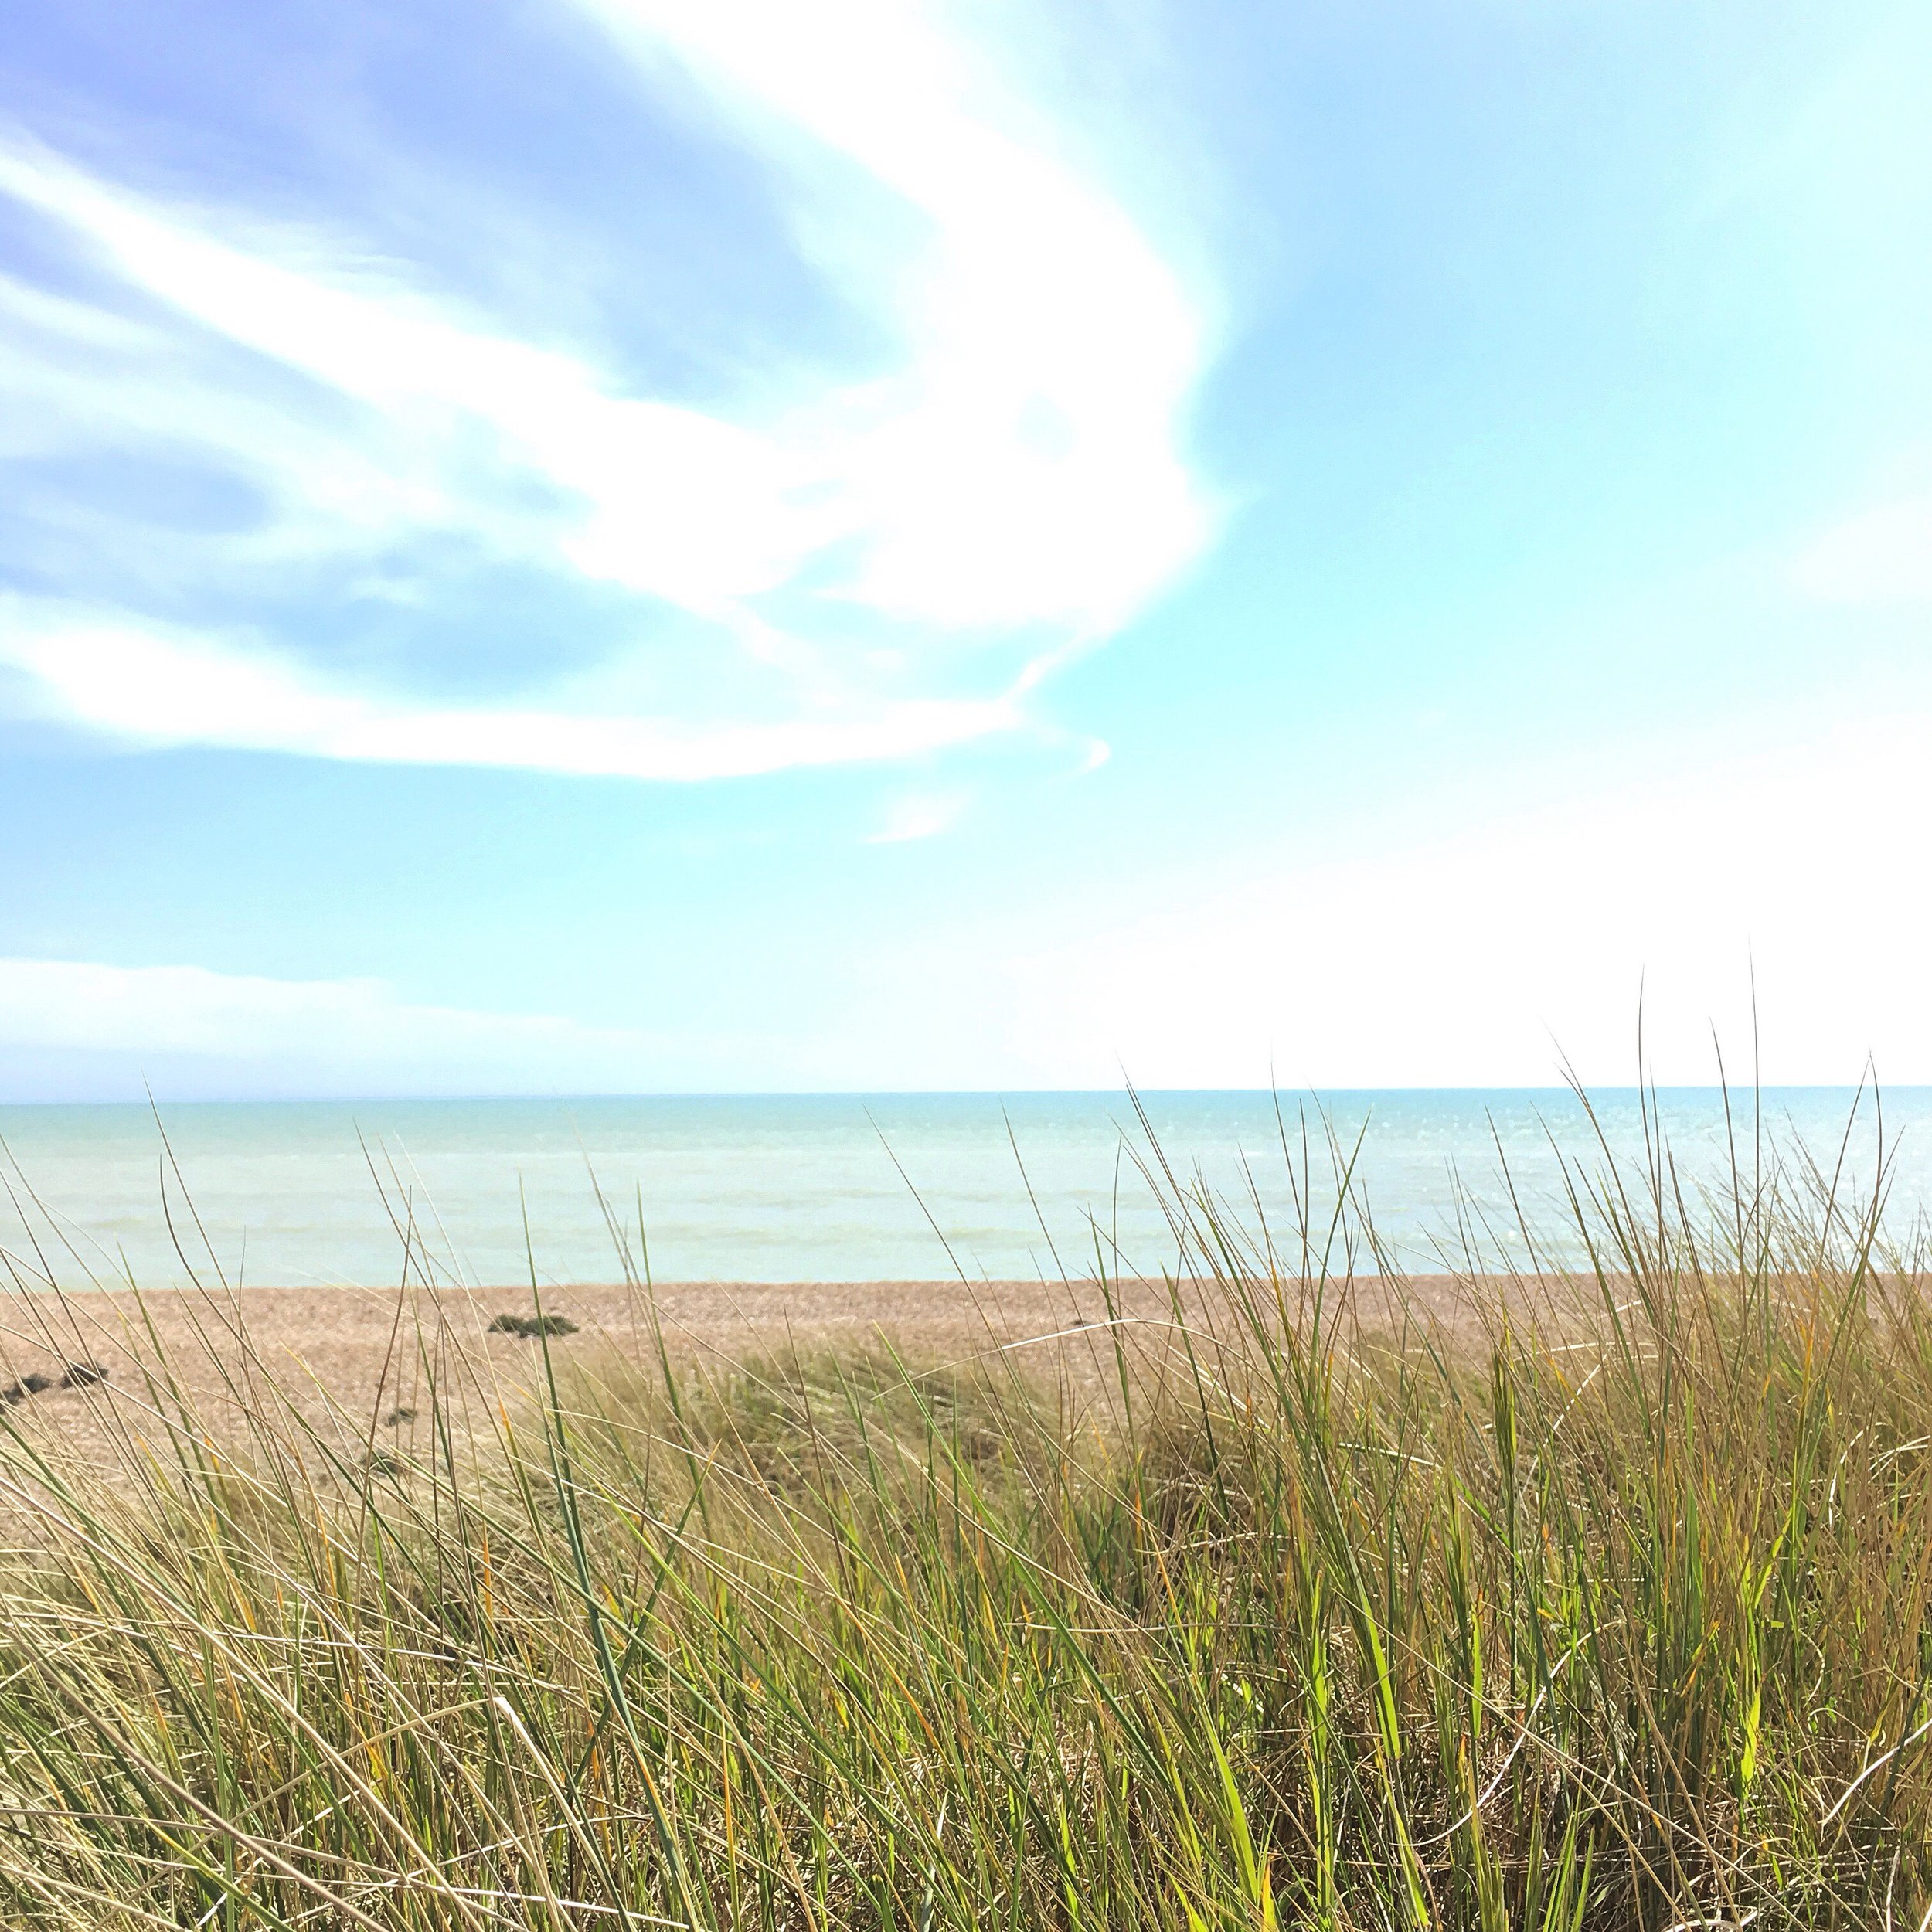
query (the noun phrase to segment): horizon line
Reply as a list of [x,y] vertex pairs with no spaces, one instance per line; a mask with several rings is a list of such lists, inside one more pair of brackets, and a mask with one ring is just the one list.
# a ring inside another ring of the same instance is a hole
[[[423,1091],[202,1095],[172,1098],[152,1095],[134,1098],[0,1097],[0,1108],[202,1107],[523,1104],[559,1105],[692,1101],[983,1099],[1321,1097],[1325,1096],[1538,1094],[1578,1098],[1579,1087],[1563,1083],[1365,1085],[1311,1083],[1289,1086],[1047,1087],[700,1088],[614,1091]],[[1885,1083],[1867,1081],[1769,1081],[1752,1083],[1709,1082],[1580,1082],[1584,1096],[1784,1094],[1932,1093],[1932,1080]]]

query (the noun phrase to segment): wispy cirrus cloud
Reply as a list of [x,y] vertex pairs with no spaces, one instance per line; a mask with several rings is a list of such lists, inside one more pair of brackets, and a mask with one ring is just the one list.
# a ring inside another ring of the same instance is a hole
[[55,717],[78,718],[134,744],[223,746],[359,762],[466,765],[672,781],[759,775],[788,768],[885,760],[941,750],[1018,725],[1019,715],[1009,700],[904,699],[835,715],[698,726],[557,708],[454,706],[376,699],[269,651],[107,621],[35,616],[9,624],[0,607],[0,663],[28,675],[34,697]]
[[[16,457],[111,471],[113,487],[64,473],[63,523],[41,496],[1,563],[22,594],[0,619],[0,658],[25,678],[31,708],[136,743],[237,744],[321,757],[502,764],[679,779],[908,757],[1026,725],[1026,698],[1059,654],[1117,629],[1211,539],[1214,506],[1186,459],[1183,417],[1210,349],[1202,305],[1117,199],[1060,153],[1051,117],[1003,83],[971,43],[924,9],[838,0],[804,19],[760,0],[580,0],[581,10],[637,60],[639,115],[680,66],[796,212],[798,245],[893,346],[883,361],[738,408],[655,396],[624,363],[513,325],[411,262],[357,248],[353,207],[306,225],[253,213],[246,181],[185,200],[87,166],[23,133],[0,141],[0,195],[33,215],[73,264],[62,288],[0,283],[1,388]],[[522,628],[480,669],[447,641],[505,569],[532,584]],[[247,507],[196,529],[152,526],[170,468],[233,483]],[[382,649],[359,648],[371,604],[380,606]],[[131,454],[155,473],[128,484]]]
[[444,491],[419,501],[425,522],[461,516],[464,428],[488,430],[498,441],[489,457],[535,473],[580,506],[557,532],[563,556],[578,570],[707,611],[779,583],[824,532],[785,499],[807,477],[775,444],[696,411],[607,392],[590,368],[569,355],[464,325],[393,277],[275,260],[264,234],[244,246],[225,242],[134,195],[111,189],[48,151],[0,148],[0,187],[93,241],[131,284],[211,330],[370,409],[434,460],[423,468],[449,472]]

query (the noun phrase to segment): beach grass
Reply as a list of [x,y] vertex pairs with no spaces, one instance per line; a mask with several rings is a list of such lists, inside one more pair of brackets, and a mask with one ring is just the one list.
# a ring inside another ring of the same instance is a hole
[[399,1298],[396,1345],[427,1393],[386,1417],[327,1411],[259,1356],[212,1283],[204,1332],[225,1389],[214,1406],[158,1342],[138,1373],[63,1399],[104,1420],[87,1456],[25,1402],[0,1411],[0,1480],[11,1514],[0,1587],[0,1918],[18,1927],[1026,1928],[1639,1928],[1932,1926],[1932,1329],[1917,1254],[1885,1237],[1883,1176],[1766,1155],[1749,1134],[1723,1186],[1692,1194],[1658,1136],[1641,1162],[1581,1162],[1561,1228],[1466,1232],[1468,1321],[1447,1325],[1413,1304],[1318,1125],[1334,1185],[1321,1211],[1299,1131],[1283,1137],[1297,1209],[1281,1227],[1142,1151],[1175,1236],[1166,1315],[1124,1314],[1127,1287],[1097,1240],[1078,1325],[937,1362],[883,1337],[862,1347],[765,1345],[695,1359],[658,1332],[640,1277],[638,1346],[535,1324],[518,1394],[465,1357],[426,1287]]

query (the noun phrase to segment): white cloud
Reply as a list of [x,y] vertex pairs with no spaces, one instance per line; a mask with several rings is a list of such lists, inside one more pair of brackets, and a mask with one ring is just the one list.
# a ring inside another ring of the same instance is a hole
[[0,279],[0,455],[23,460],[143,451],[165,463],[186,454],[265,498],[273,512],[264,522],[198,541],[163,517],[160,541],[138,519],[108,521],[114,570],[149,583],[175,605],[199,589],[197,573],[230,590],[255,573],[316,558],[352,569],[399,539],[435,531],[468,530],[498,554],[533,554],[539,534],[472,495],[465,498],[425,451],[382,422],[332,420],[328,412],[300,416],[257,393],[214,383],[208,371],[160,325],[126,321],[94,304],[53,298]]
[[935,750],[1019,724],[1018,714],[1005,701],[903,700],[837,718],[677,726],[644,717],[523,709],[434,706],[383,699],[335,685],[261,649],[247,650],[127,624],[45,614],[18,603],[0,605],[0,662],[29,675],[43,709],[141,745],[219,745],[356,761],[496,767],[675,781],[753,775],[792,767],[896,758]]
[[1801,588],[1826,600],[1861,604],[1932,601],[1932,495],[1884,505],[1852,518],[1823,535],[1801,558],[1795,573]]
[[[116,567],[162,582],[176,625],[211,584],[231,611],[237,571],[318,558],[386,559],[411,537],[457,532],[484,553],[678,606],[709,625],[716,674],[682,662],[675,719],[630,716],[644,645],[618,651],[607,678],[532,709],[439,709],[317,677],[230,624],[202,638],[121,611],[104,624],[9,638],[6,658],[40,684],[39,708],[141,741],[248,744],[324,756],[509,764],[650,777],[708,775],[901,755],[1015,726],[1030,677],[991,699],[969,660],[919,646],[997,637],[1022,641],[1040,667],[1122,624],[1210,540],[1213,512],[1184,459],[1180,420],[1208,352],[1199,304],[1120,205],[1058,155],[1050,124],[998,83],[972,46],[917,7],[839,0],[804,12],[752,0],[583,0],[660,79],[665,53],[684,63],[763,152],[818,242],[835,230],[846,288],[900,344],[897,366],[741,422],[630,393],[619,373],[513,334],[341,242],[223,210],[169,205],[96,175],[24,136],[0,141],[0,190],[59,224],[146,305],[123,315],[107,302],[0,286],[0,393],[19,440],[37,452],[137,447],[202,452],[265,493],[268,526],[175,546],[114,543]],[[233,359],[238,347],[300,383],[265,385]],[[73,604],[100,603],[89,582],[56,586]],[[787,629],[776,628],[760,600],[782,590]],[[542,682],[547,640],[530,639],[527,666]],[[876,648],[881,621],[898,628],[897,651]],[[847,171],[831,191],[825,156]]]
[[1103,631],[1118,623],[1202,547],[1211,516],[1178,450],[1179,421],[1205,356],[1204,323],[1188,291],[1123,209],[1043,146],[1022,105],[1002,93],[970,47],[923,5],[836,0],[804,9],[779,0],[579,0],[648,60],[668,49],[742,113],[770,152],[787,155],[800,133],[851,162],[927,219],[930,233],[916,262],[894,261],[887,273],[914,359],[872,406],[883,412],[855,432],[828,427],[823,448],[872,543],[852,595],[897,614],[955,625],[1059,620]]

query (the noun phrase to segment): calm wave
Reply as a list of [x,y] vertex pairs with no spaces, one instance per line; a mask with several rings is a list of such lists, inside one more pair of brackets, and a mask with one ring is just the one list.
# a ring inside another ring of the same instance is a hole
[[[1149,1143],[1124,1094],[787,1097],[194,1104],[163,1107],[161,1120],[195,1210],[191,1219],[170,1182],[177,1228],[201,1267],[196,1218],[227,1275],[257,1283],[386,1283],[400,1277],[401,1250],[391,1213],[414,1217],[442,1267],[474,1283],[527,1279],[525,1213],[540,1278],[613,1280],[619,1272],[590,1175],[634,1227],[641,1208],[656,1279],[847,1281],[998,1277],[1091,1272],[1097,1242],[1131,1267],[1158,1271],[1173,1250],[1142,1171]],[[1304,1119],[1311,1138],[1317,1216],[1334,1197],[1322,1116],[1349,1146],[1362,1134],[1355,1178],[1381,1232],[1420,1267],[1475,1216],[1507,1244],[1513,1221],[1500,1164],[1539,1225],[1561,1223],[1561,1151],[1600,1165],[1578,1102],[1561,1090],[1327,1094],[1316,1104],[1283,1097],[1293,1166],[1300,1168]],[[16,1202],[0,1202],[0,1246],[29,1259],[37,1250],[68,1283],[129,1270],[145,1285],[184,1279],[162,1209],[163,1140],[153,1116],[138,1107],[42,1106],[0,1108]],[[1164,1093],[1141,1097],[1162,1151],[1178,1173],[1245,1201],[1251,1184],[1277,1233],[1296,1219],[1275,1101],[1264,1093]],[[1883,1096],[1894,1223],[1932,1197],[1932,1088]],[[1796,1138],[1834,1162],[1855,1097],[1849,1089],[1767,1091],[1763,1100],[1767,1145],[1789,1150]],[[1730,1143],[1719,1094],[1675,1089],[1660,1100],[1680,1168],[1694,1185],[1720,1178]],[[1638,1096],[1625,1090],[1593,1097],[1606,1134],[1621,1153],[1641,1155]],[[1848,1167],[1855,1190],[1869,1192],[1876,1133],[1869,1095],[1852,1138]],[[1752,1160],[1749,1094],[1733,1097],[1743,1159]]]

